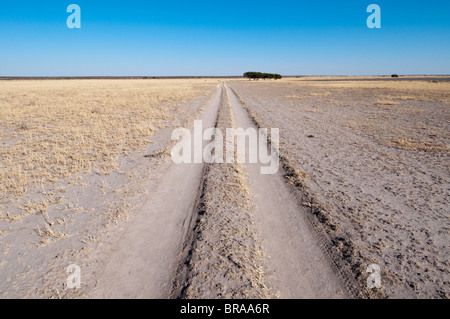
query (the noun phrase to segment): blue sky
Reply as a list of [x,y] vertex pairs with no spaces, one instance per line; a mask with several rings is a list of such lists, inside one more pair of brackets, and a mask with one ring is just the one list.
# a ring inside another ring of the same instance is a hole
[[[98,1],[88,0],[22,1],[3,1],[0,5],[0,76],[22,76],[167,75],[240,75],[247,71],[277,72],[286,75],[328,75],[403,74],[450,74],[450,0],[409,1],[401,0],[338,1],[334,0],[300,1],[231,0],[225,1],[152,1]],[[369,29],[366,24],[367,16],[366,8],[373,2],[381,7],[382,29]],[[65,9],[73,2],[81,7],[81,29],[69,29],[65,23],[69,14]]]

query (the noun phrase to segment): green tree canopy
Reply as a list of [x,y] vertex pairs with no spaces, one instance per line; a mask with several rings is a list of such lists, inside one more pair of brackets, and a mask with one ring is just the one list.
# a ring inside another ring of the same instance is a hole
[[246,78],[257,80],[260,79],[273,79],[278,80],[276,79],[280,79],[283,77],[279,74],[268,73],[254,72],[247,72],[242,75]]

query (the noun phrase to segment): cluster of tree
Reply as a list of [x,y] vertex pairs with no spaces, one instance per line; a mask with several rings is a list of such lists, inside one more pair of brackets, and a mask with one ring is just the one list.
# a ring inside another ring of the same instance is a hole
[[258,80],[259,79],[273,79],[277,80],[278,79],[282,79],[282,76],[279,74],[266,73],[256,72],[248,72],[244,73],[244,75],[245,79],[246,78]]

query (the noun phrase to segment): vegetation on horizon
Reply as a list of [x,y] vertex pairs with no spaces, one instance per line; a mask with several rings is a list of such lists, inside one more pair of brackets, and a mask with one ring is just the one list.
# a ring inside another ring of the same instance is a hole
[[282,76],[279,74],[266,73],[256,72],[247,72],[242,75],[246,78],[249,78],[249,80],[254,79],[256,80],[261,79],[273,79],[277,80],[278,79],[282,79]]

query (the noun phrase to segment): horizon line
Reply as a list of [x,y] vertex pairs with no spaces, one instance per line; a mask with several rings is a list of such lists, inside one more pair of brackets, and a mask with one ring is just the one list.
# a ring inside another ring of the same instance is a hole
[[[6,76],[0,75],[0,80],[29,79],[178,79],[201,78],[244,78],[243,75],[180,75],[173,76],[155,75],[143,75],[133,76],[123,75],[125,76],[117,75],[96,75],[88,76],[83,75],[69,76],[65,75],[57,76],[22,76],[8,75]],[[307,75],[281,75],[284,77],[355,77],[391,77],[393,74],[371,74],[361,75],[343,74],[339,75],[317,74],[309,74]],[[446,77],[450,76],[450,74],[397,74],[401,77],[414,77],[419,76],[430,77],[428,76]]]

